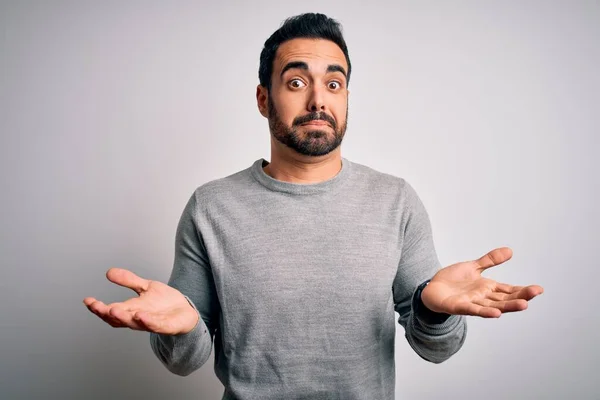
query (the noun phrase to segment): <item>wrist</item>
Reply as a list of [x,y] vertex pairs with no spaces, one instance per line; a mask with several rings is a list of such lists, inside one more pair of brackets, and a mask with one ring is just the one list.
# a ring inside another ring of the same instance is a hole
[[183,329],[179,334],[180,335],[186,335],[191,332],[197,328],[200,322],[200,316],[199,312],[194,304],[189,297],[184,295],[186,299],[190,306],[190,307],[187,311],[189,312],[190,316],[190,322],[193,321],[190,325]]
[[413,297],[413,311],[416,317],[422,321],[428,324],[440,324],[446,321],[452,314],[437,312],[432,310],[427,307],[424,303],[422,299],[422,294],[425,289],[431,280],[432,279],[428,279],[417,287]]

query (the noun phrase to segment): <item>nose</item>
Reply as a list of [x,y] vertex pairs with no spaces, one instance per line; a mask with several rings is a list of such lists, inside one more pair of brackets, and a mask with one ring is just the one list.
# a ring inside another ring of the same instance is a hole
[[326,107],[325,105],[324,96],[321,89],[317,87],[313,86],[311,91],[307,109],[311,112],[325,111]]

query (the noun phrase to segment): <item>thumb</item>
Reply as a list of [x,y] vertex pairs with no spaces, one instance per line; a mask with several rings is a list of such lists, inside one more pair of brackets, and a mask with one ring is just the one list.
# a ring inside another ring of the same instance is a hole
[[480,258],[475,261],[478,267],[478,271],[481,272],[491,267],[499,265],[511,259],[513,254],[512,250],[508,247],[500,247],[502,248],[497,248],[489,252]]
[[149,285],[150,281],[142,278],[130,271],[125,269],[117,268],[110,268],[106,274],[107,279],[112,282],[118,285],[129,288],[133,290],[139,294],[147,290]]

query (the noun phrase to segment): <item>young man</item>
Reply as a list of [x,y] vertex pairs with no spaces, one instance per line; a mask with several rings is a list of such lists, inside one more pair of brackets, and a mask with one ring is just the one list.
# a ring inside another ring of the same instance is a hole
[[515,287],[481,277],[481,271],[511,259],[510,248],[497,248],[477,260],[458,263],[441,269],[435,250],[428,215],[415,190],[404,180],[342,158],[340,145],[346,131],[351,60],[338,23],[322,14],[305,14],[288,19],[266,42],[261,54],[257,95],[258,110],[268,119],[271,136],[271,162],[260,159],[247,169],[200,186],[188,201],[178,226],[174,266],[168,285],[143,279],[126,270],[112,268],[107,273],[108,280],[136,291],[140,297],[108,305],[91,297],[84,300],[89,309],[113,326],[149,331],[153,352],[172,373],[187,375],[204,365],[215,343],[215,372],[225,387],[224,399],[394,399],[395,377],[394,360],[395,310],[411,348],[424,359],[438,364],[460,350],[466,336],[466,315],[497,318],[503,313],[525,310],[530,299],[544,292],[540,286]]

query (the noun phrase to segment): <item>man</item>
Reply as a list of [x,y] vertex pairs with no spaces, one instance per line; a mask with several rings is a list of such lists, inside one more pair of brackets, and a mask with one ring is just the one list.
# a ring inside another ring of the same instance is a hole
[[394,399],[395,382],[394,358],[395,310],[410,345],[421,358],[436,363],[444,362],[461,348],[466,336],[466,315],[497,319],[502,313],[525,310],[530,299],[544,292],[540,286],[517,287],[483,278],[480,272],[511,259],[511,249],[498,247],[477,260],[458,263],[441,269],[434,247],[428,214],[414,189],[404,180],[343,159],[340,146],[346,130],[351,62],[338,23],[322,14],[305,14],[288,19],[266,42],[260,58],[259,79],[256,95],[259,111],[268,119],[271,136],[271,162],[259,158],[250,168],[200,186],[187,203],[177,229],[175,259],[168,285],[139,277],[127,270],[112,268],[107,273],[108,280],[136,291],[139,297],[108,305],[91,297],[84,300],[88,308],[112,326],[149,331],[153,352],[172,373],[187,375],[204,365],[215,342],[215,373],[225,387],[224,399]]

